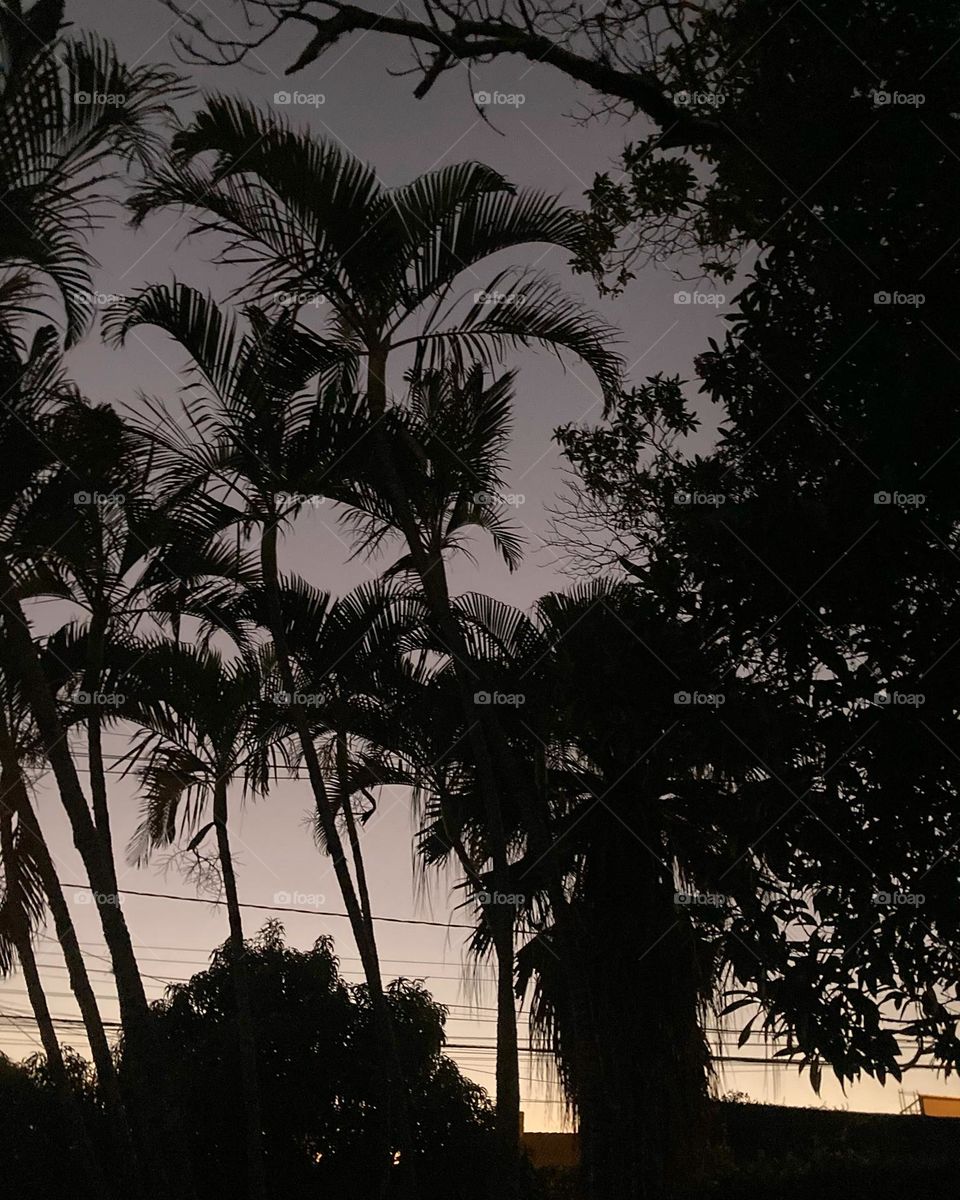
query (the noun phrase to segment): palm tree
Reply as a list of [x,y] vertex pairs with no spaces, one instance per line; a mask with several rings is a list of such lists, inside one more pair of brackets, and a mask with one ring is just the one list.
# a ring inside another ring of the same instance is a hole
[[[239,780],[245,791],[260,797],[268,791],[271,767],[279,739],[264,694],[269,671],[264,659],[250,656],[229,662],[210,649],[188,647],[163,641],[136,646],[136,663],[127,673],[131,697],[121,712],[141,726],[127,757],[144,787],[143,817],[130,848],[132,862],[146,863],[156,847],[172,844],[185,831],[193,834],[188,849],[195,852],[212,829],[216,840],[216,857],[228,914],[230,959],[236,997],[238,1054],[242,1084],[249,1195],[262,1200],[269,1194],[263,1154],[263,1132],[253,1014],[246,971],[243,925],[228,823],[230,786]],[[207,813],[211,820],[199,824]]]
[[[367,422],[359,402],[349,403],[328,377],[339,374],[343,361],[308,331],[295,329],[289,315],[276,322],[254,307],[248,311],[249,331],[225,316],[210,299],[179,285],[118,309],[104,325],[107,335],[120,341],[137,322],[150,321],[166,329],[192,356],[196,381],[187,411],[189,430],[161,405],[151,405],[147,417],[150,445],[160,484],[173,503],[193,512],[199,525],[224,530],[232,526],[241,534],[261,530],[257,587],[246,581],[247,590],[257,594],[251,618],[265,627],[272,641],[281,690],[292,697],[300,694],[296,663],[289,644],[290,633],[277,557],[279,528],[299,510],[308,495],[319,494],[322,479],[341,472],[360,455]],[[338,808],[330,793],[307,708],[293,703],[287,715],[307,771],[323,842],[328,850],[370,990],[371,1003],[388,1059],[393,1041],[390,1012],[384,996],[374,933],[350,869],[338,823]],[[195,599],[200,616],[222,610],[225,621],[232,597],[222,590],[208,589]],[[395,1095],[402,1089],[398,1061],[385,1063],[386,1088]],[[386,1188],[392,1161],[385,1133],[383,1176]],[[319,374],[322,382],[318,392],[307,388]],[[402,1102],[391,1101],[402,1122]]]
[[[392,446],[383,422],[388,400],[388,364],[391,351],[410,349],[418,372],[447,363],[457,367],[478,359],[492,365],[513,347],[543,345],[581,357],[596,375],[608,403],[620,387],[620,360],[611,348],[614,332],[540,273],[502,271],[464,308],[452,294],[459,280],[484,258],[515,245],[543,241],[576,252],[584,229],[578,215],[539,193],[518,192],[494,171],[474,163],[437,170],[395,190],[381,187],[373,171],[335,146],[295,132],[240,102],[213,98],[190,127],[177,134],[171,159],[133,200],[137,220],[161,206],[175,205],[196,210],[198,231],[213,230],[228,238],[224,259],[252,266],[248,287],[256,296],[282,292],[302,302],[315,299],[329,316],[316,344],[330,355],[330,370],[348,388],[366,359],[365,399],[370,426],[368,445],[379,488],[393,509],[435,622],[456,661],[462,648],[440,562],[429,554],[396,470]],[[495,723],[486,716],[470,723],[470,736],[494,841],[494,872],[503,891],[508,871],[500,813],[504,781],[499,779],[490,742],[496,739]],[[498,1120],[505,1145],[516,1146],[519,1106],[512,986],[507,978],[500,986],[503,1057],[498,1085]],[[154,320],[176,300],[170,289],[152,288],[131,304],[125,325]],[[506,913],[499,919],[498,954],[512,963],[512,933]],[[263,555],[267,572],[275,572],[275,535],[267,528]],[[462,674],[460,688],[465,713],[471,710],[474,690]]]
[[[198,522],[171,503],[155,483],[153,467],[142,438],[111,407],[72,400],[61,413],[64,466],[81,501],[60,509],[48,504],[32,511],[20,534],[20,557],[31,559],[31,570],[22,583],[23,598],[67,601],[79,615],[48,638],[48,647],[62,665],[71,668],[64,680],[64,719],[84,726],[94,823],[112,864],[114,859],[103,752],[103,731],[119,718],[117,709],[97,701],[112,690],[106,686],[110,643],[121,645],[143,627],[168,627],[177,635],[183,599],[242,585],[245,566],[218,540],[216,524]],[[123,693],[123,673],[114,654],[113,692]]]
[[[42,747],[26,707],[12,684],[8,667],[1,671],[2,703],[0,710],[0,818],[16,822],[17,851],[28,868],[25,878],[39,882],[45,902],[50,911],[72,989],[80,1011],[102,1095],[117,1145],[117,1168],[126,1193],[140,1196],[138,1155],[135,1148],[111,1050],[69,908],[52,855],[44,837],[29,794],[27,776],[29,767],[43,762]],[[46,672],[54,679],[63,666],[55,652],[47,657]],[[29,896],[29,888],[23,887],[23,897]],[[50,1052],[45,1041],[45,1050],[51,1063]]]
[[[39,868],[32,854],[32,838],[24,836],[13,804],[4,800],[0,805],[0,865],[3,887],[0,897],[0,978],[11,974],[18,961],[49,1071],[59,1096],[71,1149],[81,1157],[91,1185],[99,1195],[110,1195],[101,1167],[93,1154],[76,1095],[73,1089],[50,1010],[33,947],[34,930],[43,920],[44,900]],[[0,789],[5,798],[25,786],[17,772],[12,777],[6,763],[0,771]]]
[[[134,162],[146,166],[160,145],[157,123],[170,118],[170,102],[185,91],[176,73],[150,64],[126,68],[109,43],[97,38],[65,39],[58,37],[64,4],[41,0],[23,15],[19,3],[5,5],[0,16],[0,179],[6,217],[0,229],[0,263],[5,268],[50,279],[65,308],[67,345],[75,343],[88,325],[94,308],[90,270],[93,263],[84,239],[104,202],[103,183],[110,178],[121,178]],[[20,313],[34,312],[26,296],[22,298]]]
[[[383,1160],[389,1164],[398,1145],[404,1187],[416,1194],[409,1152],[413,1133],[408,1114],[409,1095],[391,1021],[377,1010],[386,997],[378,956],[373,915],[359,831],[376,809],[375,789],[405,780],[383,757],[371,736],[377,731],[384,704],[384,678],[408,650],[420,645],[424,613],[418,597],[405,588],[376,581],[336,599],[296,577],[282,579],[278,596],[290,659],[292,690],[278,689],[272,697],[273,731],[285,739],[306,728],[323,773],[325,812],[316,806],[315,835],[320,846],[339,866],[338,876],[349,873],[340,828],[349,847],[361,937],[367,940],[368,960],[364,964],[371,1004],[390,1069],[382,1092]],[[256,582],[233,596],[205,597],[195,613],[201,620],[201,636],[226,631],[246,655],[252,652],[272,619],[267,588]],[[328,835],[331,820],[339,842],[333,843]],[[294,758],[303,760],[302,741]]]
[[[523,852],[513,866],[527,934],[518,955],[518,990],[532,987],[531,1036],[553,1050],[566,1095],[578,1114],[588,1195],[662,1196],[695,1173],[704,1127],[709,1060],[703,1025],[727,954],[734,963],[753,957],[751,929],[776,926],[776,907],[757,898],[775,892],[777,869],[763,860],[767,783],[728,729],[762,716],[768,746],[784,747],[782,716],[747,683],[730,677],[728,649],[690,617],[690,596],[657,593],[623,583],[600,582],[541,598],[531,617],[481,595],[460,598],[475,664],[489,690],[524,691],[525,705],[501,712],[517,793],[539,791],[552,839],[552,855],[544,860],[525,828]],[[724,719],[677,707],[677,685],[709,693],[724,676]],[[730,898],[729,907],[691,908],[682,904],[683,893]],[[564,883],[564,907],[558,907],[553,886],[558,875]],[[436,828],[432,843],[437,853],[450,854]],[[589,983],[581,993],[568,985],[572,973]],[[618,1136],[624,1125],[637,1131],[629,1140]],[[567,922],[567,942],[557,935],[561,921]],[[564,961],[572,949],[573,973]]]
[[144,1064],[140,1076],[139,1116],[155,1151],[152,1167],[160,1188],[173,1187],[175,1178],[189,1191],[189,1185],[180,1178],[186,1164],[165,1161],[159,1145],[163,1126],[173,1124],[169,1106],[161,1105],[155,1119],[146,1119],[155,1104],[157,1078],[162,1082],[161,1068],[155,1063],[148,1004],[128,928],[117,899],[113,863],[94,822],[68,742],[67,729],[50,676],[44,668],[42,648],[33,637],[24,601],[29,597],[38,557],[32,535],[38,514],[71,512],[75,486],[70,468],[71,412],[79,402],[74,390],[63,378],[55,332],[49,326],[39,329],[24,352],[9,327],[0,323],[0,372],[6,400],[0,411],[0,447],[7,465],[0,488],[0,608],[6,639],[6,661],[11,679],[29,707],[44,755],[49,760],[91,887],[98,898],[98,912],[114,969],[122,1019],[133,1057]]
[[[42,281],[52,282],[65,308],[67,344],[75,342],[89,323],[93,305],[86,233],[95,222],[104,182],[137,161],[144,165],[158,145],[153,121],[169,115],[169,102],[182,88],[173,72],[148,66],[126,69],[108,44],[96,38],[62,40],[58,37],[64,6],[56,0],[41,0],[25,13],[18,0],[0,12],[0,184],[8,217],[0,232],[0,366],[5,398],[1,435],[6,469],[0,504],[2,614],[9,647],[9,665],[30,704],[95,891],[106,897],[114,894],[109,863],[96,846],[97,836],[17,590],[22,571],[16,560],[16,520],[10,514],[39,502],[40,484],[58,469],[43,442],[66,391],[56,359],[56,334],[48,326],[38,330],[22,358],[16,321],[37,316]],[[122,1009],[134,1056],[148,1047],[147,1004],[126,927],[117,904],[99,907],[105,936],[114,961]],[[158,1145],[154,1166],[158,1189],[191,1192],[181,1161],[164,1157]],[[160,1104],[157,1119],[144,1121],[156,1144],[170,1113]],[[82,992],[82,979],[72,955],[72,979]],[[93,1010],[85,1000],[87,1029],[95,1029]],[[151,1107],[152,1095],[145,1087],[142,1098],[144,1113]],[[144,1053],[145,1080],[158,1073],[145,1066],[150,1054]],[[68,927],[57,917],[58,932]]]

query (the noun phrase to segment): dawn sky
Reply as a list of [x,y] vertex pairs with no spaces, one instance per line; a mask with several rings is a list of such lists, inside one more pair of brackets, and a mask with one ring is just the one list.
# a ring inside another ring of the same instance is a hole
[[[282,74],[299,49],[292,31],[272,41],[243,67],[182,69],[201,92],[224,91],[273,107],[276,95],[303,96],[304,103],[275,103],[278,111],[322,137],[333,138],[374,166],[386,185],[398,184],[439,165],[476,158],[522,185],[542,189],[577,204],[596,171],[611,169],[624,142],[645,132],[644,121],[577,124],[570,118],[589,97],[559,73],[518,60],[448,73],[423,102],[412,98],[413,80],[386,73],[410,65],[403,43],[374,36],[354,38],[292,78]],[[550,436],[558,424],[600,417],[599,390],[583,365],[529,354],[521,355],[508,489],[520,498],[515,515],[527,534],[526,562],[513,576],[485,549],[474,566],[461,558],[452,576],[459,591],[477,588],[525,608],[543,592],[570,584],[548,544],[548,509],[563,489],[562,463]],[[508,256],[463,281],[463,291],[483,290],[502,263],[533,263],[561,278],[623,332],[622,350],[634,383],[657,371],[691,378],[693,358],[720,329],[724,305],[674,303],[677,289],[710,291],[707,283],[680,282],[668,267],[644,269],[617,301],[599,301],[589,280],[572,276],[560,252],[541,247]],[[251,904],[342,912],[333,872],[310,838],[307,784],[281,779],[268,801],[246,807],[234,827],[242,900]],[[422,978],[439,1001],[450,1006],[449,1041],[469,1048],[450,1051],[468,1075],[492,1090],[494,1062],[493,964],[469,964],[463,952],[467,929],[380,922],[377,932],[386,975]],[[202,239],[183,240],[190,222],[165,211],[134,231],[116,210],[91,243],[97,258],[96,287],[103,296],[131,294],[148,282],[179,278],[225,299],[238,277],[208,263],[214,244]],[[363,835],[375,910],[380,916],[427,922],[466,922],[452,876],[419,877],[414,866],[411,800],[403,789],[386,789]],[[187,977],[226,936],[226,915],[213,905],[128,896],[125,907],[150,995],[160,996],[166,981]],[[172,400],[183,385],[183,360],[159,331],[138,329],[121,352],[106,348],[95,330],[69,357],[70,372],[89,397],[136,408],[140,393]],[[67,14],[77,27],[113,38],[126,62],[174,60],[170,39],[175,19],[159,0],[72,0]],[[381,563],[349,562],[347,540],[328,508],[306,508],[282,551],[282,566],[335,593],[377,573]],[[897,1087],[863,1083],[843,1092],[826,1079],[820,1101],[794,1068],[738,1067],[725,1070],[719,1087],[772,1101],[894,1111],[901,1107]],[[333,934],[346,979],[362,978],[347,921],[317,913],[281,914],[290,942],[304,947],[320,934]],[[560,1092],[543,1081],[546,1059],[523,1056],[521,1073],[527,1129],[556,1128],[563,1118]],[[4,1014],[0,1046],[15,1058],[32,1052],[28,1006],[18,976],[0,982]],[[55,797],[43,779],[37,789],[38,808],[65,882],[85,878]],[[121,865],[121,888],[196,897],[196,888],[178,869],[159,861],[144,869]],[[113,986],[94,908],[84,891],[73,889],[76,921],[89,949],[97,993],[109,997]],[[76,1013],[51,928],[38,946],[55,1013]],[[112,774],[116,844],[123,847],[138,820],[135,784]],[[907,1077],[907,1089],[960,1095],[960,1084],[920,1070]],[[471,103],[474,91],[517,98],[491,107],[489,126]],[[199,0],[193,7],[230,20],[230,3]],[[247,933],[254,932],[272,913],[247,909]],[[106,738],[110,753],[122,753],[125,738],[117,731]],[[704,411],[704,441],[716,427],[716,414]],[[105,1017],[115,1019],[117,1007],[104,1004]]]

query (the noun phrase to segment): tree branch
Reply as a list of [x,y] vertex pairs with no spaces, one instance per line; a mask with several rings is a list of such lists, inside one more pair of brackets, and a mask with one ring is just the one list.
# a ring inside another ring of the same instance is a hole
[[[712,145],[729,139],[725,126],[718,122],[694,115],[676,104],[652,70],[613,64],[605,53],[594,56],[575,52],[536,27],[535,20],[521,5],[522,22],[518,25],[501,18],[470,19],[462,6],[428,5],[426,21],[404,14],[378,13],[340,0],[298,0],[294,4],[274,0],[249,0],[255,7],[262,8],[270,18],[257,37],[223,39],[212,32],[203,20],[184,10],[176,0],[164,0],[168,7],[220,56],[215,60],[182,38],[179,44],[198,62],[238,63],[274,36],[287,22],[302,22],[314,30],[304,48],[285,73],[289,75],[302,71],[344,38],[359,33],[375,32],[394,36],[431,50],[423,60],[417,53],[419,80],[413,95],[422,99],[442,74],[459,64],[517,54],[530,62],[547,64],[604,96],[630,104],[651,119],[662,131],[658,144],[662,149]],[[437,19],[438,10],[449,22],[443,29]],[[318,16],[310,9],[330,10],[331,16]]]

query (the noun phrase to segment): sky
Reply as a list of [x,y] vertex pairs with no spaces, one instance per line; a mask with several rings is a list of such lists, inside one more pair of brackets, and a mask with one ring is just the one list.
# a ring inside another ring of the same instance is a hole
[[[521,186],[538,188],[578,204],[596,172],[613,168],[622,145],[647,131],[643,121],[575,122],[590,95],[554,70],[519,60],[451,72],[423,102],[412,98],[414,80],[387,74],[411,63],[404,43],[370,34],[352,39],[292,78],[282,74],[300,48],[292,30],[261,49],[245,68],[181,68],[198,90],[242,95],[339,144],[373,165],[386,185],[399,184],[435,167],[472,159],[487,163]],[[413,858],[414,819],[406,792],[388,788],[364,832],[364,848],[377,916],[437,924],[377,923],[385,975],[421,978],[449,1011],[448,1040],[472,1047],[451,1051],[466,1073],[492,1091],[494,1077],[492,964],[468,965],[463,946],[468,931],[444,925],[465,921],[452,875],[419,876]],[[480,551],[476,567],[461,559],[452,575],[456,590],[480,589],[524,608],[548,590],[572,583],[548,544],[548,509],[565,487],[562,464],[550,435],[560,423],[597,420],[602,410],[597,386],[581,364],[562,366],[547,356],[521,355],[507,490],[522,499],[515,512],[528,540],[525,564],[511,576],[490,553]],[[309,796],[302,781],[279,781],[268,800],[238,810],[233,826],[242,899],[246,904],[306,909],[300,913],[246,910],[248,932],[272,915],[281,915],[290,943],[305,947],[322,934],[333,935],[346,979],[362,978],[346,919],[322,914],[343,912],[333,872],[314,845],[307,823]],[[644,269],[617,301],[599,301],[588,280],[572,276],[560,252],[540,246],[505,258],[554,273],[623,332],[622,349],[634,383],[657,371],[691,378],[693,357],[720,331],[729,303],[677,304],[674,293],[691,289],[663,265]],[[224,911],[211,903],[195,903],[196,889],[173,864],[158,862],[144,869],[121,864],[121,889],[189,898],[183,900],[125,896],[124,905],[151,996],[160,996],[167,981],[188,977],[227,934]],[[93,239],[96,290],[104,295],[129,295],[145,284],[177,277],[225,299],[237,279],[209,263],[210,244],[184,238],[190,222],[165,211],[133,231],[118,212]],[[68,358],[71,373],[89,397],[137,410],[144,395],[173,401],[182,387],[184,362],[159,331],[140,328],[121,352],[107,349],[94,331]],[[921,1071],[907,1076],[906,1095],[867,1080],[843,1091],[826,1077],[819,1099],[795,1067],[739,1066],[725,1069],[717,1086],[771,1102],[898,1112],[917,1090],[960,1095],[960,1085]],[[66,12],[77,28],[111,37],[127,62],[172,62],[176,20],[159,0],[72,0]],[[376,574],[383,563],[349,562],[349,544],[328,509],[306,509],[283,547],[282,566],[335,593]],[[560,1129],[565,1111],[544,1057],[523,1056],[521,1071],[526,1129]],[[110,971],[94,908],[83,888],[71,888],[76,919],[107,1018],[116,1016]],[[37,1048],[20,980],[0,980],[0,1049],[19,1058]],[[83,873],[49,782],[37,781],[37,804],[64,881],[81,884]],[[39,954],[55,1014],[76,1014],[56,943],[48,929]],[[137,823],[137,798],[131,781],[111,775],[116,846],[124,846]],[[237,8],[224,0],[196,0],[191,9],[237,28]],[[493,127],[482,120],[471,98],[477,91],[517,98],[491,108]],[[482,289],[503,263],[465,279],[464,290]],[[717,413],[703,411],[703,442],[716,429]],[[108,749],[121,754],[125,738],[113,732]],[[759,1045],[749,1051],[765,1057],[776,1047]],[[295,92],[312,100],[294,104]]]

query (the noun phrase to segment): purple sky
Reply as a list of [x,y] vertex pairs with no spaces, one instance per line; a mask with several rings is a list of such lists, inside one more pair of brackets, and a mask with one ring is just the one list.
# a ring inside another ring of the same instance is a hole
[[[291,79],[282,70],[295,56],[298,38],[287,33],[250,60],[260,73],[243,68],[192,70],[198,88],[241,94],[270,106],[277,91],[324,95],[323,103],[278,108],[322,137],[332,137],[375,166],[385,184],[397,184],[436,166],[471,159],[487,162],[517,183],[559,193],[575,204],[596,171],[613,167],[621,145],[644,128],[615,122],[581,127],[566,118],[588,97],[558,73],[517,60],[447,75],[425,102],[412,99],[412,80],[389,78],[385,68],[408,66],[404,44],[370,35],[351,41]],[[598,387],[580,364],[565,372],[551,357],[521,356],[509,489],[526,497],[516,516],[528,534],[527,561],[512,578],[492,555],[481,552],[477,569],[461,559],[453,576],[458,590],[479,589],[526,607],[542,592],[568,583],[557,571],[555,555],[541,540],[546,531],[545,509],[562,489],[561,463],[549,436],[556,424],[599,416]],[[691,376],[693,357],[718,330],[723,307],[675,305],[673,295],[680,285],[667,268],[644,270],[621,300],[600,304],[587,281],[570,276],[560,252],[539,247],[506,258],[521,265],[533,262],[564,278],[624,333],[623,350],[635,381],[657,371]],[[234,829],[243,901],[269,905],[285,894],[297,907],[343,910],[329,863],[317,853],[305,823],[309,796],[302,782],[280,782],[271,798],[240,813]],[[377,931],[386,974],[424,978],[438,999],[451,1006],[450,1041],[482,1043],[487,1049],[455,1053],[467,1073],[492,1089],[494,1015],[490,965],[464,967],[463,931],[381,923]],[[188,223],[164,212],[134,232],[119,217],[94,238],[98,292],[128,294],[147,282],[169,280],[172,274],[223,297],[235,281],[204,262],[209,247],[201,241],[181,244]],[[427,888],[414,877],[411,844],[413,823],[407,794],[398,788],[387,792],[363,836],[375,911],[382,916],[459,921],[452,877],[434,876]],[[130,897],[125,904],[150,995],[160,995],[166,980],[186,977],[227,934],[222,910],[206,905]],[[122,352],[109,351],[94,333],[69,356],[73,376],[92,398],[135,406],[138,392],[172,399],[181,385],[182,360],[159,331],[139,329]],[[75,25],[112,37],[127,61],[170,61],[172,16],[158,0],[79,0],[67,6]],[[327,590],[341,590],[377,571],[377,564],[349,563],[344,534],[323,508],[306,511],[283,548],[283,565]],[[818,1103],[808,1084],[791,1069],[752,1067],[725,1071],[721,1088],[743,1090],[756,1098],[793,1103]],[[334,934],[346,978],[361,978],[346,920],[290,914],[283,917],[290,942],[305,946],[321,933]],[[521,1066],[527,1129],[557,1127],[563,1112],[558,1091],[542,1084],[544,1062],[524,1060]],[[84,878],[48,782],[39,781],[36,797],[65,882]],[[863,1083],[843,1093],[827,1081],[821,1103],[895,1112],[902,1106],[896,1088]],[[190,882],[159,864],[147,869],[122,868],[121,887],[196,896]],[[56,945],[48,933],[40,948],[54,1013],[75,1014]],[[117,846],[124,846],[137,820],[135,788],[114,777],[113,804]],[[494,118],[500,134],[480,120],[469,95],[480,90],[524,95],[521,107],[497,106]],[[0,1046],[15,1057],[32,1051],[30,1022],[2,1022]],[[74,914],[92,955],[105,955],[94,909],[78,901]],[[106,1016],[115,1016],[108,962],[90,959]],[[0,982],[4,1013],[29,1012],[18,977]],[[960,1083],[942,1083],[927,1071],[907,1076],[912,1089],[960,1094]],[[225,0],[198,1],[193,11],[237,17]],[[495,271],[464,279],[464,292],[483,288]],[[270,914],[247,911],[250,932]],[[124,738],[117,733],[108,738],[110,752],[122,751]],[[705,429],[713,430],[716,415],[705,412]]]

